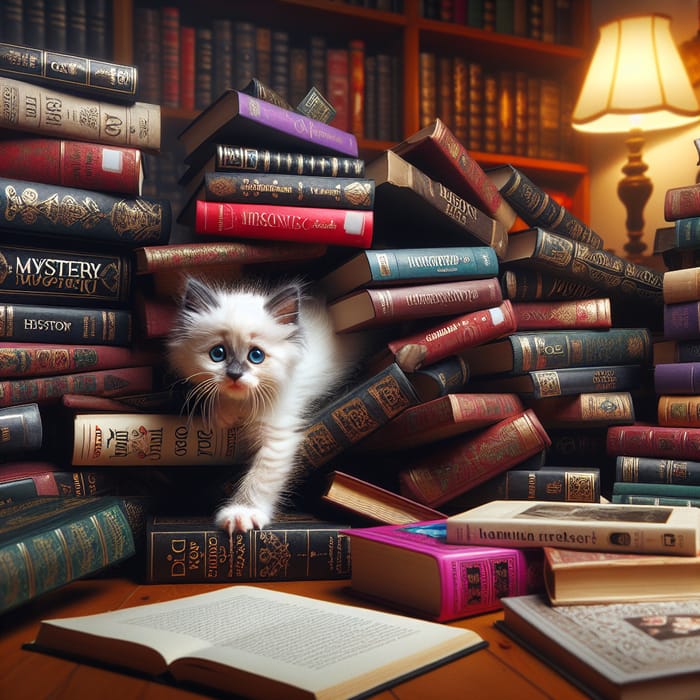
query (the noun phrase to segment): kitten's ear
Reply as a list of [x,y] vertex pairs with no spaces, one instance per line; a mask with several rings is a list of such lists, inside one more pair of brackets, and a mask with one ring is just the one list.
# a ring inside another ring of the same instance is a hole
[[285,324],[297,324],[300,304],[300,290],[296,285],[291,285],[279,291],[266,302],[265,307],[268,312],[280,323]]
[[184,309],[192,311],[202,311],[210,308],[216,305],[216,297],[210,288],[200,281],[194,278],[188,278],[185,289],[182,301],[182,305]]

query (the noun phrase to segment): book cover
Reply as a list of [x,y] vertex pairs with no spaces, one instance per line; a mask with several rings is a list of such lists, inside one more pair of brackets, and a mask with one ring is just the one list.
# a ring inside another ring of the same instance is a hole
[[700,485],[700,462],[681,459],[666,459],[662,457],[654,457],[618,455],[615,459],[615,482],[632,482],[662,484],[666,483],[673,484],[681,484]]
[[400,493],[432,507],[439,507],[499,473],[504,471],[546,448],[551,442],[535,413],[528,409],[473,433],[456,437],[438,444],[428,446],[420,452],[405,459],[404,466],[399,472]]
[[6,505],[0,508],[0,601],[0,609],[4,612],[24,604],[53,589],[84,576],[95,573],[131,557],[135,552],[134,529],[138,517],[144,518],[138,512],[139,504],[109,497],[85,498],[71,498],[39,497],[27,502]]
[[102,144],[57,138],[32,137],[28,138],[4,139],[0,142],[0,177],[60,185],[65,187],[135,195],[141,195],[144,177],[142,152],[139,148],[109,146]]
[[499,422],[505,418],[522,412],[524,407],[520,398],[512,393],[479,393],[470,391],[469,393],[449,393],[408,408],[374,433],[363,440],[356,449],[362,452],[402,450],[428,444],[483,428]]
[[607,329],[613,326],[610,298],[605,297],[591,299],[576,299],[556,301],[517,301],[511,304],[518,331],[541,330],[550,330],[559,328],[582,329]]
[[502,196],[498,189],[479,164],[469,153],[463,144],[443,121],[437,118],[430,124],[393,146],[391,150],[435,180],[439,181],[455,193],[501,223],[509,231],[516,219],[515,212]]
[[21,456],[25,453],[40,449],[42,445],[43,431],[43,420],[37,402],[29,400],[16,405],[0,408],[0,455],[14,455]]
[[564,278],[557,274],[523,269],[510,269],[502,271],[501,280],[505,296],[514,302],[549,301],[588,299],[600,296],[600,290],[595,286],[578,281]]
[[662,290],[664,303],[669,304],[693,301],[700,299],[700,267],[693,267],[675,270],[669,270],[664,273]]
[[490,308],[502,302],[502,292],[496,277],[482,279],[378,288],[362,289],[329,303],[328,311],[336,332],[347,332],[395,323],[406,320],[463,314],[472,311]]
[[297,516],[270,523],[262,530],[251,530],[228,535],[209,518],[193,516],[155,516],[148,517],[146,529],[146,583],[168,584],[205,582],[210,583],[231,583],[331,579],[349,579],[351,569],[350,543],[344,531],[349,525]]
[[18,342],[60,344],[80,344],[128,346],[132,341],[132,315],[129,309],[110,309],[17,304],[0,304],[0,340]]
[[537,370],[571,367],[589,367],[603,365],[630,364],[651,365],[651,335],[647,328],[612,328],[606,330],[577,330],[518,332],[512,334],[505,339],[466,349],[461,355],[469,367],[470,375],[474,377],[485,375],[505,373],[515,375]]
[[342,246],[368,248],[372,245],[374,222],[374,210],[332,209],[324,207],[315,207],[222,202],[212,202],[196,200],[195,233],[200,234],[211,234],[227,237],[237,237],[267,240],[282,240],[306,243],[320,243]]
[[442,518],[446,516],[439,511],[431,508],[383,487],[352,474],[336,470],[330,473],[321,494],[322,501],[345,511],[376,523],[400,525],[427,519]]
[[633,425],[615,426],[608,428],[606,440],[606,451],[610,456],[655,457],[695,460],[700,461],[700,427],[684,427],[664,426],[638,423]]
[[[0,76],[0,89],[4,96],[4,103],[9,106],[0,113],[0,127],[47,136],[89,141],[111,145],[135,147],[152,153],[159,152],[161,145],[161,113],[159,104],[140,102],[121,104],[68,93]],[[84,118],[85,113],[91,115],[89,119]]]
[[0,225],[8,232],[30,234],[58,240],[79,240],[99,245],[103,243],[126,247],[149,244],[164,244],[168,242],[171,231],[172,217],[170,200],[138,196],[123,196],[117,194],[9,178],[0,178]]
[[375,180],[375,215],[377,232],[383,242],[391,246],[400,231],[402,245],[418,236],[424,236],[425,230],[430,230],[433,244],[449,244],[469,242],[474,244],[492,246],[499,259],[503,257],[508,243],[507,229],[501,223],[484,213],[475,206],[409,163],[392,151],[387,151],[366,165],[366,176]]
[[510,301],[506,300],[496,306],[451,317],[442,323],[400,338],[389,341],[387,347],[394,356],[396,362],[405,372],[413,372],[425,365],[430,365],[449,356],[458,354],[466,348],[476,346],[505,336],[516,331],[517,325]]
[[556,546],[580,550],[695,556],[700,550],[700,510],[691,508],[651,507],[604,503],[558,503],[543,501],[501,501],[490,502],[448,517],[447,522],[447,541],[458,544],[491,545],[522,547]]
[[545,594],[504,598],[504,619],[496,625],[503,631],[581,688],[586,694],[609,698],[627,698],[656,697],[670,694],[691,699],[697,686],[697,656],[700,643],[694,624],[700,613],[698,601],[658,601],[581,605],[551,606]]
[[[43,620],[34,643],[39,651],[77,657],[90,663],[114,665],[115,657],[124,671],[206,687],[213,692],[226,692],[233,687],[244,696],[260,699],[291,694],[309,700],[332,692],[344,697],[380,689],[487,646],[479,634],[469,630],[350,605],[317,600],[304,596],[254,586],[238,585],[165,602],[80,617]],[[212,631],[217,628],[229,631],[227,644],[220,644]],[[270,665],[270,649],[275,649],[276,663]],[[182,647],[183,635],[191,640],[187,650]],[[116,654],[110,641],[125,651]],[[195,618],[199,623],[194,633],[191,624]],[[319,654],[327,661],[318,665]],[[144,654],[144,639],[150,641]]]
[[356,137],[352,134],[301,114],[281,107],[229,88],[220,93],[218,97],[181,131],[178,137],[185,150],[185,161],[190,165],[210,157],[213,143],[227,144],[252,143],[261,148],[302,151],[307,153],[334,154],[343,156],[358,157],[358,147]]
[[60,91],[81,93],[91,97],[129,103],[135,102],[138,94],[138,68],[134,65],[123,65],[91,57],[66,54],[64,50],[47,50],[42,47],[37,47],[0,42],[0,75],[8,76],[16,80],[41,85]]
[[558,202],[517,168],[510,164],[486,170],[487,174],[505,199],[522,219],[531,227],[541,227],[547,230],[587,244],[592,248],[603,249],[603,240],[599,235],[576,217],[565,207]]
[[451,545],[446,542],[445,519],[418,522],[404,525],[388,525],[347,530],[352,546],[352,565],[351,585],[354,592],[411,614],[443,622],[499,610],[501,598],[511,595],[522,595],[542,590],[542,577],[537,568],[542,563],[541,553],[506,548]]
[[631,392],[627,391],[606,392],[585,392],[576,395],[525,399],[525,404],[535,412],[543,425],[547,429],[574,427],[582,429],[632,424],[635,420],[635,409]]
[[694,183],[681,186],[668,188],[664,195],[664,203],[663,205],[664,217],[666,221],[674,221],[678,219],[700,216],[700,184]]
[[360,287],[374,287],[398,285],[409,283],[437,282],[443,279],[454,281],[495,277],[498,273],[498,261],[494,249],[489,246],[446,246],[438,247],[375,249],[362,251],[326,274],[317,283],[328,299],[335,299]]

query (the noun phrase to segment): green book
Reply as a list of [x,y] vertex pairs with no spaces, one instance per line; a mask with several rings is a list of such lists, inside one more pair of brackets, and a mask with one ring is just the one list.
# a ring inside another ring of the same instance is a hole
[[127,559],[135,553],[134,531],[145,520],[140,502],[111,497],[79,498],[60,498],[44,497],[0,507],[0,613],[25,603],[44,593]]

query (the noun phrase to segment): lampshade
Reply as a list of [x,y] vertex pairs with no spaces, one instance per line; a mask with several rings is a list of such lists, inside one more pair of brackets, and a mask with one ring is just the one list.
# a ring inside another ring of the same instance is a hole
[[572,124],[577,130],[595,133],[626,132],[633,128],[640,128],[645,131],[677,127],[700,120],[699,107],[690,80],[670,31],[670,18],[662,13],[618,19],[601,26],[599,40],[572,117]]

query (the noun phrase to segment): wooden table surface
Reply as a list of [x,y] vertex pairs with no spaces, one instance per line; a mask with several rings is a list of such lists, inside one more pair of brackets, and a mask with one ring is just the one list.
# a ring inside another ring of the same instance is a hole
[[[204,698],[209,696],[136,677],[86,665],[23,649],[22,644],[32,641],[41,619],[87,614],[166,600],[207,591],[222,586],[211,584],[143,585],[122,575],[77,581],[0,617],[0,699],[5,700],[132,700],[170,700]],[[459,620],[453,624],[473,629],[489,642],[488,647],[372,696],[380,700],[412,700],[466,698],[473,700],[584,700],[587,696],[492,626],[500,612]],[[259,584],[266,587],[338,602],[360,604],[350,593],[348,580]]]

